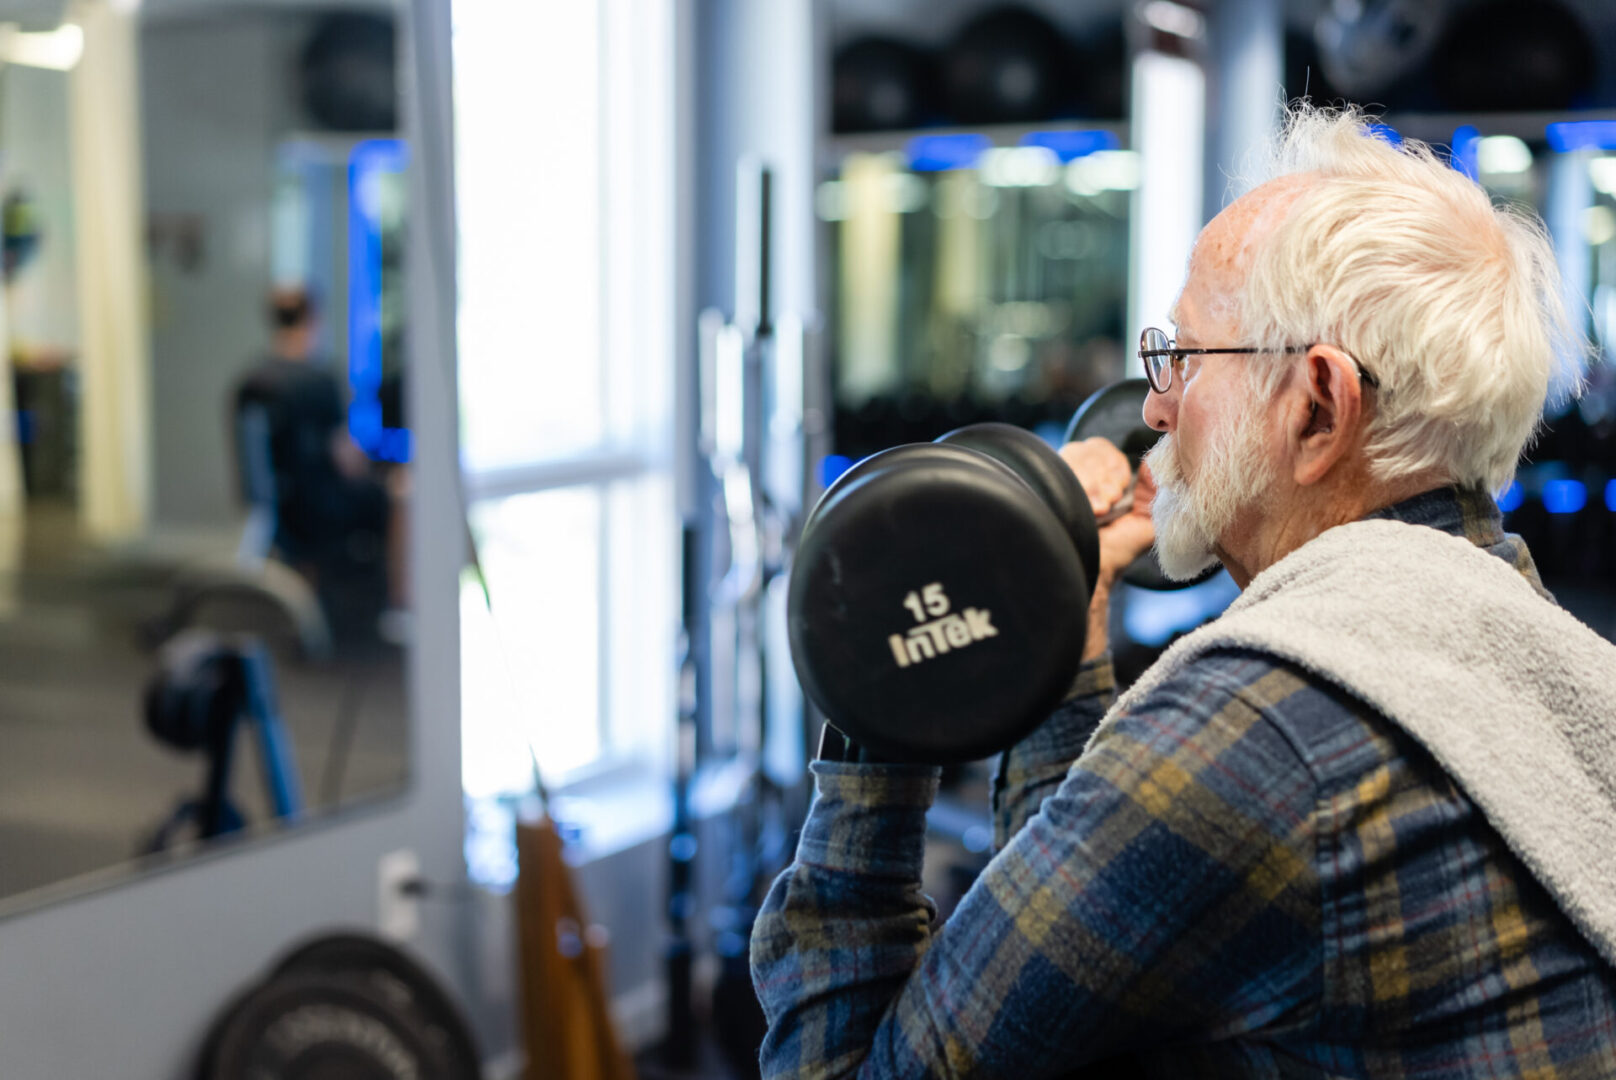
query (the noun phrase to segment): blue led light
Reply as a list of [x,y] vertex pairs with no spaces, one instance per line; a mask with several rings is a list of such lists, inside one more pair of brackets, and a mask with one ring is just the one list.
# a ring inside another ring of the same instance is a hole
[[1383,124],[1369,124],[1369,130],[1371,134],[1395,146],[1401,146],[1404,140],[1400,133],[1390,126]]
[[1545,509],[1552,514],[1573,514],[1583,509],[1587,501],[1587,488],[1581,481],[1566,479],[1557,479],[1545,482],[1542,491],[1542,498]]
[[1616,121],[1575,121],[1548,124],[1545,134],[1549,145],[1554,151],[1563,153],[1589,149],[1606,150],[1616,149]]
[[1020,145],[1046,148],[1054,153],[1063,164],[1100,151],[1120,149],[1120,140],[1114,132],[1101,129],[1034,132],[1023,137]]
[[1607,481],[1604,490],[1604,498],[1605,504],[1609,510],[1616,513],[1616,478]]
[[1482,136],[1478,129],[1471,125],[1463,125],[1456,129],[1452,138],[1450,162],[1452,167],[1476,181],[1479,177],[1478,152]]
[[919,172],[931,172],[973,167],[984,152],[992,147],[992,140],[985,135],[965,133],[918,136],[910,140],[907,147],[910,169]]
[[1506,513],[1512,512],[1520,506],[1524,500],[1524,491],[1520,482],[1512,482],[1508,488],[1497,498],[1497,504],[1501,512]]
[[824,456],[820,464],[820,482],[822,488],[827,488],[854,464],[853,459],[844,455],[833,454]]
[[349,332],[349,380],[354,394],[349,410],[349,430],[355,442],[373,459],[400,462],[408,461],[412,444],[407,430],[383,427],[379,394],[383,377],[381,310],[382,283],[380,207],[375,193],[377,174],[403,172],[408,156],[406,145],[398,139],[378,139],[358,143],[350,153],[348,181],[349,221],[348,276]]

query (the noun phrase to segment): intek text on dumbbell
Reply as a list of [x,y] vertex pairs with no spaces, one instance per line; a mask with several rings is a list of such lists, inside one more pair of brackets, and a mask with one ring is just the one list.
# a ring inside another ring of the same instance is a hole
[[[890,634],[888,643],[899,667],[909,666],[999,634],[991,622],[991,612],[970,607],[959,613],[949,613],[950,603],[939,581],[927,585],[921,590],[908,592],[902,603],[921,623],[908,631],[906,635]],[[928,615],[934,618],[925,622]]]

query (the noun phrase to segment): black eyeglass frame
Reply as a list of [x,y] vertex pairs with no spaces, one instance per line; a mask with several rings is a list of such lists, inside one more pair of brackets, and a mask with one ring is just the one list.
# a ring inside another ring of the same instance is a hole
[[[1178,348],[1173,340],[1158,328],[1148,327],[1142,332],[1137,353],[1150,385],[1155,392],[1165,394],[1172,384],[1172,372],[1184,356],[1195,355],[1251,354],[1277,351],[1289,354],[1304,353],[1313,348],[1315,344],[1283,347],[1278,349],[1255,347],[1201,348]],[[1355,359],[1354,364],[1362,381],[1378,391],[1380,382]],[[1166,375],[1161,384],[1157,385],[1157,374],[1149,358],[1168,356],[1172,360],[1161,369]],[[1158,334],[1169,343],[1166,349],[1146,349],[1145,338],[1152,333]]]

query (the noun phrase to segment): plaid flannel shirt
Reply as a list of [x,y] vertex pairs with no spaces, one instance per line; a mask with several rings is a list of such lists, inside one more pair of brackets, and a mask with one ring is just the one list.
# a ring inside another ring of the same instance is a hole
[[[775,882],[753,931],[753,977],[771,1026],[761,1054],[764,1075],[899,1077],[967,1073],[1028,1079],[1069,1074],[1186,1077],[1616,1077],[1616,977],[1429,755],[1389,720],[1297,668],[1257,651],[1229,650],[1210,654],[1153,692],[1085,753],[1085,745],[1115,696],[1109,658],[1086,664],[1072,695],[1047,722],[1003,757],[993,793],[997,854],[944,925],[919,887],[926,813],[938,785],[934,768],[814,763],[818,791],[792,866]],[[1378,514],[1461,534],[1515,565],[1541,589],[1530,557],[1485,495],[1448,489],[1423,495]]]

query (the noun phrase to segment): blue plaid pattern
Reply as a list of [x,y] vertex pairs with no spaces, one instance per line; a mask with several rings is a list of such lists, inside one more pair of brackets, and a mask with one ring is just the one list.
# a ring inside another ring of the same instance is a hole
[[[1181,1077],[1616,1077],[1616,977],[1422,747],[1358,701],[1263,653],[1232,649],[1211,654],[1160,687],[1084,752],[1115,691],[1109,659],[1088,664],[1068,700],[1041,728],[1002,757],[993,798],[998,853],[946,924],[919,890],[926,810],[936,793],[935,769],[816,762],[817,793],[793,864],[774,884],[753,932],[753,979],[771,1025],[761,1056],[764,1075],[901,1077],[966,1073],[1022,1079],[1073,1074]],[[1381,514],[1469,537],[1539,584],[1529,556],[1483,493],[1431,491]]]

